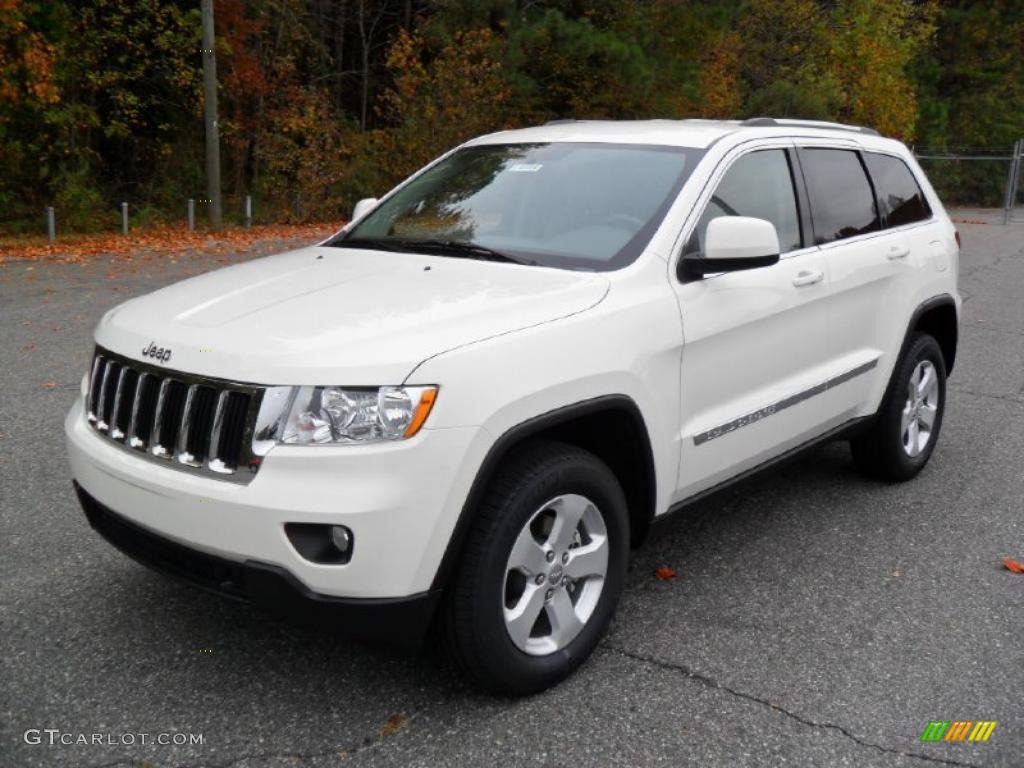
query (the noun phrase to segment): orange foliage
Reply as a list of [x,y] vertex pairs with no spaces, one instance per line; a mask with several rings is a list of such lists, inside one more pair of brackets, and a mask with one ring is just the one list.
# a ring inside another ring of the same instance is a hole
[[932,0],[918,4],[907,3],[902,0],[845,0],[837,5],[834,26],[829,37],[829,52],[827,70],[839,87],[842,101],[839,119],[873,126],[886,135],[908,140],[914,135],[918,110],[914,85],[908,74],[908,69],[918,53],[934,35],[937,6]]
[[43,104],[53,104],[59,100],[59,93],[53,78],[53,72],[56,50],[39,32],[28,32],[24,19],[24,3],[20,0],[0,0],[0,102],[17,102],[26,95]]
[[155,227],[125,236],[106,233],[91,235],[73,235],[60,238],[56,243],[50,244],[40,237],[0,238],[0,261],[48,259],[69,262],[84,261],[87,257],[99,255],[137,255],[146,253],[169,254],[188,252],[206,254],[221,254],[249,247],[262,240],[301,240],[312,243],[331,235],[337,225],[276,225],[254,226],[250,228],[229,228],[216,233],[199,231],[190,232],[178,226]]
[[381,114],[396,126],[393,130],[381,131],[379,135],[388,172],[397,180],[421,166],[437,155],[474,136],[492,131],[502,126],[511,92],[500,63],[492,55],[497,41],[491,29],[483,28],[458,33],[425,65],[429,46],[423,37],[400,30],[388,53],[387,66],[396,75],[394,87],[386,91],[381,98]]
[[704,59],[700,77],[702,117],[732,119],[739,113],[742,104],[741,93],[738,83],[740,71],[740,60],[742,49],[742,40],[735,31],[728,31],[718,37],[710,47]]

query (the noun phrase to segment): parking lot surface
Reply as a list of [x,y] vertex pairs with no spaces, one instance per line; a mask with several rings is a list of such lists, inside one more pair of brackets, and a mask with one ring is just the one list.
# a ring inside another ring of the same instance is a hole
[[[91,354],[91,331],[103,311],[120,301],[217,265],[198,257],[92,260],[84,264],[9,261],[0,265],[0,707],[0,766],[215,766],[247,768],[306,766],[891,766],[1024,764],[1024,578],[1001,567],[1005,555],[1024,560],[1024,225],[961,223],[964,312],[959,353],[938,448],[924,474],[910,483],[888,487],[858,477],[843,443],[826,446],[658,524],[648,542],[636,552],[612,633],[573,678],[540,696],[519,700],[489,698],[469,689],[432,655],[394,656],[283,622],[152,573],[119,554],[92,531],[74,501],[61,428]],[[931,720],[998,720],[988,743],[924,743],[920,736]],[[103,734],[102,745],[26,744],[29,729],[57,729],[63,734]],[[202,744],[154,744],[159,734],[201,735]],[[144,734],[149,744],[118,745],[123,734]],[[662,582],[653,572],[665,565],[678,577]]]

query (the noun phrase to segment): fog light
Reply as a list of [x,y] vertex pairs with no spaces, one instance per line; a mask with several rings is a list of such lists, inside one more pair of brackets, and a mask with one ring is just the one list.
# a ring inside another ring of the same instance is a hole
[[287,537],[299,555],[312,562],[327,565],[342,565],[348,563],[353,555],[354,545],[354,535],[351,529],[341,525],[318,523],[286,523],[284,527]]
[[351,533],[346,527],[339,525],[332,526],[330,534],[332,543],[337,550],[343,554],[348,553],[351,545]]

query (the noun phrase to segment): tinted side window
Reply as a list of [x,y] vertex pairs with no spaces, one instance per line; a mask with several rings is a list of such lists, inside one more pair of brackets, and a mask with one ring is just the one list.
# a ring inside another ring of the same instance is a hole
[[800,159],[807,186],[816,244],[821,244],[881,229],[873,192],[857,153],[849,150],[814,148],[801,149]]
[[768,220],[774,224],[778,234],[781,252],[785,253],[801,246],[801,236],[796,199],[788,160],[784,150],[758,150],[742,157],[731,166],[717,187],[687,245],[686,253],[700,253],[709,221],[720,216],[749,216]]
[[931,210],[923,193],[911,171],[901,159],[895,157],[866,152],[865,157],[868,168],[875,185],[887,226],[893,227],[928,219],[931,215]]

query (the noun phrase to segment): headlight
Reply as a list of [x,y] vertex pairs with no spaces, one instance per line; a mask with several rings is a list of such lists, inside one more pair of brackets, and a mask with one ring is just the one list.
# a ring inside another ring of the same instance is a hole
[[305,387],[273,387],[266,390],[258,419],[254,437],[254,452],[263,456],[274,443],[294,445],[327,444],[358,444],[410,438],[418,432],[429,414],[437,395],[437,386],[404,387],[388,386],[375,388]]

